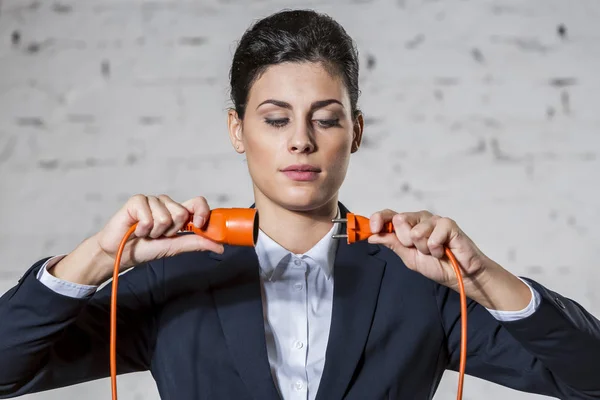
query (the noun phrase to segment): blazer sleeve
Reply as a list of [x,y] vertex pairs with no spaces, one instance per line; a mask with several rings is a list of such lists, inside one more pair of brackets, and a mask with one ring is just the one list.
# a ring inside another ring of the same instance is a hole
[[[0,398],[9,398],[84,382],[110,376],[109,361],[110,301],[112,285],[105,285],[92,296],[84,299],[73,298],[56,293],[41,283],[36,277],[37,272],[47,259],[43,259],[32,266],[19,281],[17,285],[4,294],[0,299]],[[149,369],[156,333],[156,309],[162,293],[160,276],[163,262],[159,260],[156,265],[142,265],[132,269],[121,275],[118,283],[117,370],[119,374]]]
[[[549,290],[535,281],[525,278],[541,296],[540,307],[530,316],[516,321],[502,322],[497,320],[481,305],[468,298],[468,324],[466,373],[493,382],[518,390],[565,399],[600,399],[600,321],[575,302]],[[461,325],[460,320],[460,301],[457,292],[436,284],[436,295],[447,340],[448,368],[457,371],[459,367]]]

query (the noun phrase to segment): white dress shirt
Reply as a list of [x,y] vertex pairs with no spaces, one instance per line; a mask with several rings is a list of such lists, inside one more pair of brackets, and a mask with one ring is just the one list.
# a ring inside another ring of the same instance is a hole
[[260,230],[256,248],[261,270],[261,278],[265,331],[268,356],[272,374],[283,400],[315,399],[324,366],[326,350],[331,322],[333,298],[333,267],[338,240],[331,239],[337,228],[336,224],[314,247],[304,254],[292,254]]
[[[268,357],[272,375],[283,400],[315,400],[323,370],[332,314],[333,294],[333,267],[338,241],[331,238],[340,225],[335,225],[313,248],[303,254],[294,254],[285,249],[260,230],[255,250],[259,259],[265,332]],[[71,297],[80,298],[91,296],[98,287],[77,284],[61,280],[49,274],[48,269],[65,256],[57,256],[48,260],[40,270],[37,276],[42,283],[57,293]],[[528,306],[522,310],[515,312],[488,310],[498,321],[512,321],[527,317],[536,311],[541,301],[540,295],[527,282],[523,281],[531,290],[532,298]]]

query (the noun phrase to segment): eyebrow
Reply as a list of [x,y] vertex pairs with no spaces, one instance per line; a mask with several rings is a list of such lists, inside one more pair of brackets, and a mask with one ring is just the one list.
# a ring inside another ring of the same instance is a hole
[[[339,101],[335,99],[329,99],[325,100],[322,100],[311,103],[310,110],[312,112],[316,110],[327,106],[331,104],[338,104],[343,107],[343,104]],[[286,102],[278,100],[273,99],[269,99],[264,101],[257,106],[257,109],[265,104],[272,104],[279,107],[287,109],[293,109],[292,105]]]

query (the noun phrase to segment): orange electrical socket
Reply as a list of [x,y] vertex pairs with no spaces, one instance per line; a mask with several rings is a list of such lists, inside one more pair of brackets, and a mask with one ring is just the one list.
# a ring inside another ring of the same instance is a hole
[[184,227],[181,231],[186,232],[193,232],[198,235],[212,240],[219,243],[237,246],[254,246],[257,240],[259,227],[257,210],[252,208],[218,208],[210,211],[208,219],[202,228],[197,228],[193,223],[191,219]]

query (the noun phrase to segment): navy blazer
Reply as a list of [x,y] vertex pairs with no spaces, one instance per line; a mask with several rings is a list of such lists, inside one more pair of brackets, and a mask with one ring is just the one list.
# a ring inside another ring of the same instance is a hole
[[[258,262],[254,249],[227,246],[224,255],[207,252],[194,252],[158,260],[132,269],[120,277],[118,289],[118,373],[149,370],[156,381],[161,398],[167,400],[207,399],[274,400],[280,398],[270,371],[265,342]],[[456,293],[406,268],[400,258],[385,247],[362,242],[350,245],[340,241],[335,261],[333,311],[325,365],[316,400],[432,399],[445,369],[458,369],[460,333],[459,297]],[[532,316],[513,322],[498,322],[479,304],[469,300],[467,373],[511,388],[566,399],[600,399],[600,322],[576,303],[529,280],[541,296],[541,306]],[[109,376],[109,319],[110,285],[101,289],[90,299],[74,299],[53,292],[38,281],[35,276],[45,259],[32,266],[14,287],[0,298],[0,398],[8,398]],[[343,216],[348,211],[341,205]]]

